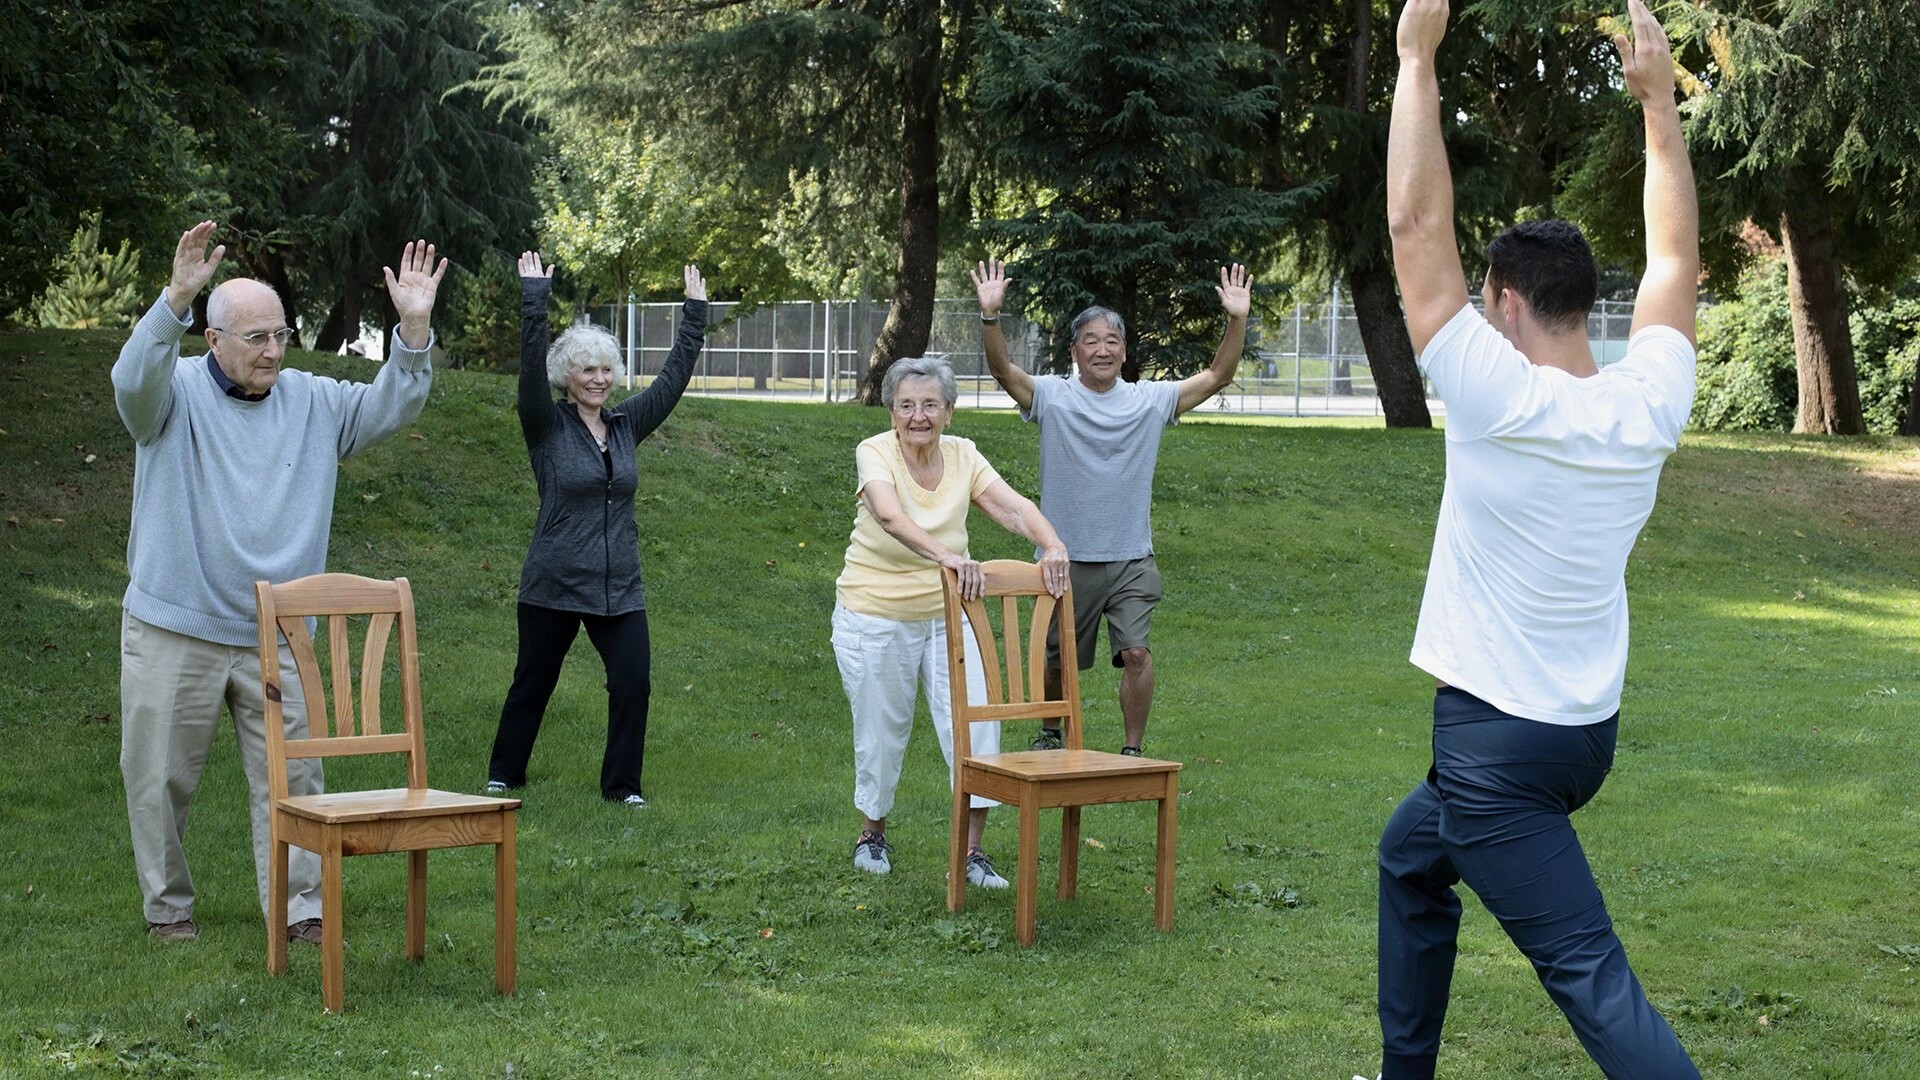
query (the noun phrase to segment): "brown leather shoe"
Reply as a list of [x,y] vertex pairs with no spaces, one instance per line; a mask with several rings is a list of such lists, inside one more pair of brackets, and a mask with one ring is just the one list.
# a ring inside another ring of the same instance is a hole
[[318,918],[310,918],[287,926],[287,937],[290,942],[301,942],[318,945],[322,942],[323,936],[322,920]]
[[148,923],[149,936],[161,942],[189,942],[197,940],[197,927],[191,919],[167,923]]

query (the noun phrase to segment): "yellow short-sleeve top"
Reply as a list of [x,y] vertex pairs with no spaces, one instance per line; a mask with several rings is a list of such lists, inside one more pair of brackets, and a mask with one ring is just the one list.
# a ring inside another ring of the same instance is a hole
[[939,485],[930,491],[920,487],[909,474],[895,431],[889,430],[862,441],[857,448],[856,519],[837,586],[838,603],[854,612],[905,621],[940,618],[944,612],[938,566],[888,534],[858,496],[870,482],[890,483],[910,519],[953,552],[967,553],[966,519],[970,504],[1000,477],[969,439],[944,435],[939,439],[944,468]]

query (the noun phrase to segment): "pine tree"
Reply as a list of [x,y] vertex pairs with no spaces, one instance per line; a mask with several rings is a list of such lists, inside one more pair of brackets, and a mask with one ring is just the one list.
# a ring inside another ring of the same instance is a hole
[[132,326],[138,320],[141,302],[139,278],[140,252],[123,239],[117,251],[110,252],[99,247],[100,214],[88,214],[73,236],[67,251],[53,263],[53,282],[33,304],[33,316],[40,327],[51,329],[91,329]]
[[1010,258],[1014,306],[1050,329],[1054,364],[1066,364],[1068,320],[1095,302],[1119,311],[1127,323],[1127,379],[1138,379],[1143,369],[1185,374],[1208,363],[1224,323],[1214,289],[1221,264],[1253,261],[1279,227],[1282,199],[1259,191],[1245,152],[1276,98],[1272,87],[1235,85],[1234,7],[1222,0],[1094,0],[1065,7],[1040,0],[1018,0],[1000,24],[983,27],[979,98],[984,128],[994,133],[997,162],[1032,209],[983,220],[982,233]]
[[449,274],[454,282],[446,309],[444,344],[454,367],[509,373],[517,372],[519,355],[520,289],[515,269],[503,253],[487,252],[476,267],[460,267]]

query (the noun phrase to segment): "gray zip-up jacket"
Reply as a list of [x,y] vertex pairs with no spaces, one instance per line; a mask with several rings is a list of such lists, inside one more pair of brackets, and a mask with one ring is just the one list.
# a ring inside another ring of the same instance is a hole
[[603,454],[572,402],[553,399],[547,371],[549,278],[522,278],[522,341],[517,408],[541,500],[536,527],[521,575],[519,602],[552,609],[598,615],[618,615],[644,609],[634,503],[638,483],[636,448],[670,413],[683,394],[703,344],[708,304],[700,300],[685,300],[675,342],[661,371],[647,389],[602,412],[609,447]]

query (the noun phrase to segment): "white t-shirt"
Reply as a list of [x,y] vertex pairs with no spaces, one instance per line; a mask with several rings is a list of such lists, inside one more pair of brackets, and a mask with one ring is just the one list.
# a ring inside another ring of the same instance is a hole
[[1021,414],[1039,426],[1039,468],[1040,506],[1075,562],[1129,561],[1152,555],[1151,502],[1157,455],[1165,427],[1178,422],[1179,382],[1172,380],[1117,382],[1105,392],[1093,392],[1076,375],[1035,377],[1031,407]]
[[1655,500],[1660,469],[1684,430],[1693,398],[1695,348],[1670,327],[1648,327],[1633,336],[1623,359],[1587,379],[1533,364],[1468,305],[1434,337],[1418,361],[1446,407],[1446,480],[1411,663],[1515,716],[1553,724],[1583,725],[1602,721],[1617,713],[1629,644],[1624,565]]

